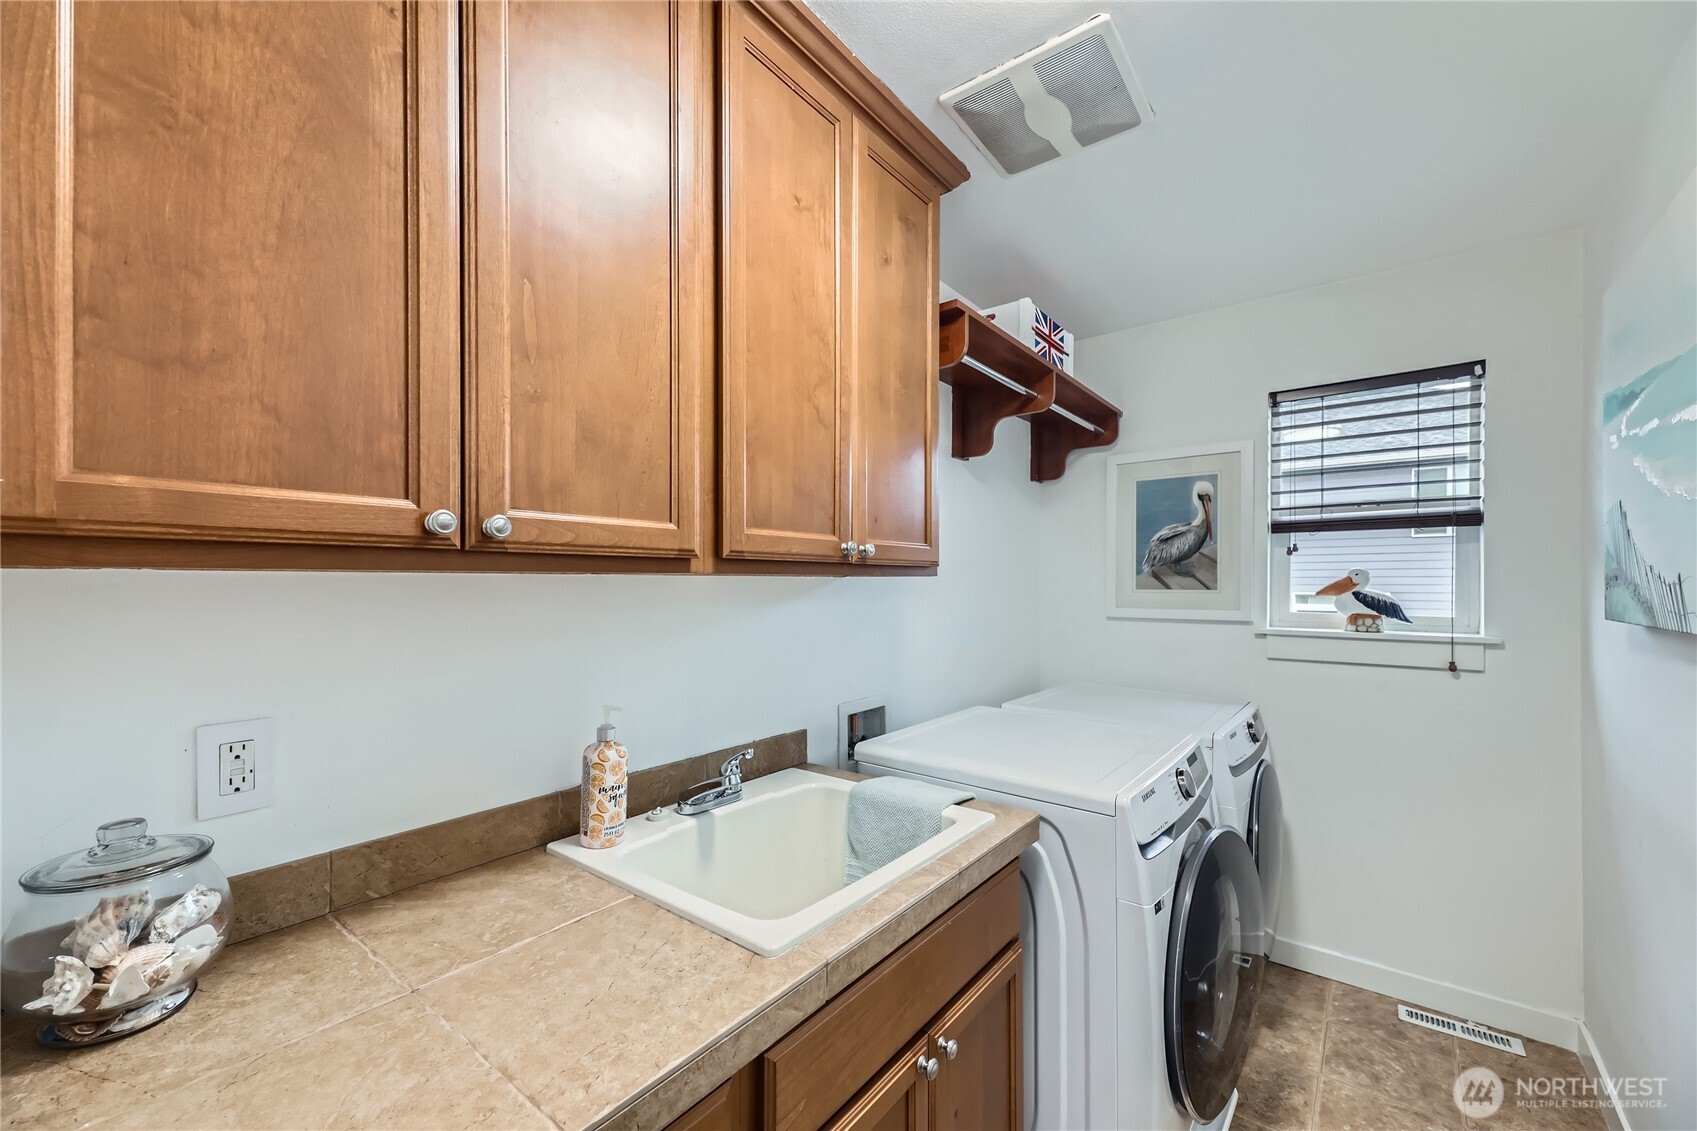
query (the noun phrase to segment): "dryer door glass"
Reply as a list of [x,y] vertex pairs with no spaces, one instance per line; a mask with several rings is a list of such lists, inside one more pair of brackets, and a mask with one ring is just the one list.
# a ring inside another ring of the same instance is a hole
[[1164,1024],[1169,1082],[1176,1105],[1197,1122],[1210,1123],[1223,1111],[1232,1094],[1248,1053],[1251,1021],[1265,971],[1265,939],[1259,882],[1250,848],[1234,829],[1215,828],[1199,841],[1192,840],[1181,863],[1174,895],[1164,994]]
[[1260,878],[1266,938],[1266,952],[1270,954],[1279,907],[1282,876],[1282,803],[1279,785],[1273,762],[1265,758],[1257,769],[1251,793],[1248,823],[1248,841]]

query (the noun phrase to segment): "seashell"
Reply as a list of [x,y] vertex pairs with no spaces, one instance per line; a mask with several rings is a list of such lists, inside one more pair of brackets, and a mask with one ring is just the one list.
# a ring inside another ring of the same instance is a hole
[[93,968],[104,967],[116,959],[136,937],[153,909],[153,901],[146,889],[128,895],[101,899],[94,910],[76,920],[72,932],[62,941],[71,954]]
[[196,973],[212,955],[216,947],[209,945],[187,949],[178,949],[164,965],[168,972],[161,984],[175,984],[185,981]]
[[73,1015],[82,1012],[80,1004],[88,995],[93,984],[93,973],[85,963],[73,956],[63,955],[54,957],[54,972],[43,982],[43,996],[26,1004],[23,1009],[47,1009],[56,1016]]
[[171,942],[145,944],[128,950],[107,968],[112,971],[112,984],[116,985],[127,969],[138,968],[150,987],[155,987],[164,981],[170,971],[159,969],[174,955],[175,947]]
[[218,931],[209,924],[202,924],[185,933],[174,941],[172,949],[181,952],[212,946],[219,942],[221,937]]
[[102,1008],[115,1008],[134,1002],[150,993],[154,987],[149,984],[145,974],[139,965],[132,964],[119,969],[107,991]]
[[90,1041],[105,1034],[118,1020],[117,1016],[100,1019],[76,1022],[59,1022],[54,1027],[61,1039],[73,1042]]
[[209,920],[222,902],[221,893],[198,884],[155,916],[149,929],[148,938],[151,943],[171,942],[187,931]]
[[165,994],[154,998],[137,1006],[132,1010],[118,1015],[109,1021],[113,1035],[121,1035],[144,1028],[174,1010],[183,999],[170,994]]

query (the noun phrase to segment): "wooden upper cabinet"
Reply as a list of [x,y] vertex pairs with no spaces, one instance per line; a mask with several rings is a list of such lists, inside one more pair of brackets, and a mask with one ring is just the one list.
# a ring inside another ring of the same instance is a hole
[[855,121],[853,217],[854,224],[851,341],[855,413],[854,538],[862,559],[884,564],[934,565],[938,563],[937,512],[934,484],[938,428],[937,321],[938,194],[926,179],[870,126]]
[[850,235],[847,185],[853,124],[848,104],[789,41],[775,34],[762,15],[741,3],[725,6],[722,199],[721,551],[725,556],[838,561],[851,534],[850,437],[852,407],[842,331],[848,316],[844,258]]
[[453,547],[456,539],[424,532],[427,512],[459,509],[459,213],[451,71],[458,40],[457,6],[432,0],[334,3],[54,3],[28,0],[0,5],[0,148],[4,148],[3,347],[3,503],[6,530]]
[[[710,416],[713,289],[711,14],[702,3],[655,0],[492,0],[470,6],[465,91],[469,231],[468,536],[475,547],[677,556],[701,552],[704,434]],[[504,543],[483,535],[482,523],[501,513],[513,526]]]
[[965,169],[800,5],[740,0],[724,7],[722,125],[721,554],[734,557],[927,566],[938,562],[936,497],[938,205],[943,190],[965,179]]

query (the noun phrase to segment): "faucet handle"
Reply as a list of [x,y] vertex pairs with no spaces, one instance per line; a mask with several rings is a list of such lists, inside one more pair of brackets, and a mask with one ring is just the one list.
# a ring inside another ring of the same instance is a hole
[[741,785],[741,762],[751,760],[754,756],[754,749],[748,748],[732,756],[722,765],[720,773],[726,785]]

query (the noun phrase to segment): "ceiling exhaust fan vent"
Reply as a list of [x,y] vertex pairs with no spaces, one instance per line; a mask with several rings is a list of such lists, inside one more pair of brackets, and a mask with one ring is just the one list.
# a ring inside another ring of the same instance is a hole
[[1102,14],[1001,66],[941,95],[941,104],[1003,176],[1010,176],[1135,128],[1154,117],[1108,14]]

